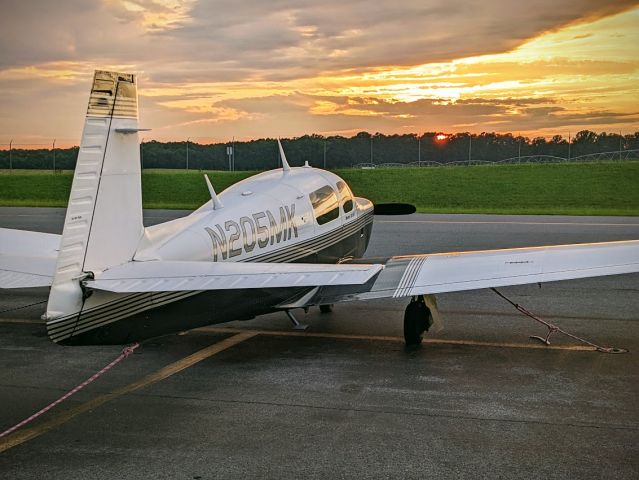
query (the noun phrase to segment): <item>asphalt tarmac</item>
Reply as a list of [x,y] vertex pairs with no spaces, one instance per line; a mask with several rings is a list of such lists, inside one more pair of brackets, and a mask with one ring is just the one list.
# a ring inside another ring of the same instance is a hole
[[[0,439],[0,478],[181,478],[639,478],[639,274],[499,289],[503,293],[545,319],[596,343],[629,349],[625,354],[601,354],[567,337],[553,336],[551,348],[530,340],[529,335],[545,335],[545,328],[520,314],[489,290],[438,295],[445,326],[418,349],[407,350],[401,341],[404,300],[387,300],[337,305],[332,314],[298,313],[299,320],[310,325],[308,332],[293,331],[283,313],[145,341],[134,354],[62,404],[14,434]],[[415,215],[377,218],[368,255],[374,256],[632,239],[639,239],[639,218],[614,217],[502,216],[478,215]],[[40,317],[44,303],[0,315],[0,431],[11,426],[50,403],[106,365],[121,352],[117,346],[61,347],[48,341]],[[0,226],[60,233],[63,221],[63,209],[0,208]],[[0,310],[47,300],[45,289],[0,292]],[[184,212],[154,210],[144,213],[148,224],[169,220]]]

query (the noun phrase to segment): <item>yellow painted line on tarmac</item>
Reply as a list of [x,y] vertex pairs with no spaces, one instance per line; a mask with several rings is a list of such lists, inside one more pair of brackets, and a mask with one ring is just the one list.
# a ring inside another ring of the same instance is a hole
[[412,223],[435,224],[489,224],[524,225],[542,225],[546,226],[550,225],[569,226],[614,226],[639,227],[639,224],[635,223],[605,223],[558,222],[543,222],[521,221],[477,221],[433,220],[376,220],[376,223]]
[[77,416],[94,409],[121,396],[131,393],[159,382],[196,364],[210,357],[249,339],[257,335],[255,331],[243,331],[196,352],[162,368],[148,375],[137,381],[106,394],[100,395],[94,399],[67,410],[45,422],[36,426],[19,430],[0,441],[0,453],[37,437],[64,424]]
[[[252,330],[234,328],[218,327],[202,327],[192,331],[210,333],[227,333],[252,332],[256,335],[265,336],[298,337],[353,340],[376,341],[404,342],[403,337],[389,336],[376,336],[349,334],[322,333],[298,331]],[[550,350],[583,351],[596,351],[595,347],[578,345],[547,345],[532,343],[489,342],[466,340],[440,339],[424,338],[422,343],[434,345],[460,345],[484,347],[501,348],[537,349]]]
[[546,350],[580,351],[597,351],[595,347],[578,345],[546,345],[539,343],[521,343],[499,342],[465,341],[467,340],[450,340],[424,339],[422,343],[433,344],[466,345],[471,346],[503,348],[535,349]]
[[[353,340],[378,341],[404,342],[403,337],[391,336],[345,334],[301,331],[257,330],[226,327],[211,327],[194,328],[194,332],[236,334],[250,332],[255,336],[260,335],[267,336],[300,337],[320,338]],[[424,338],[422,343],[436,345],[463,345],[485,347],[555,350],[580,351],[596,351],[595,347],[576,345],[546,345],[534,343],[488,342],[465,340]],[[45,324],[34,320],[8,320],[0,319],[0,324],[6,323],[23,324]],[[490,313],[484,312],[474,313],[484,315]],[[447,312],[451,313],[464,314],[463,312]],[[569,318],[583,318],[581,317],[565,317]]]

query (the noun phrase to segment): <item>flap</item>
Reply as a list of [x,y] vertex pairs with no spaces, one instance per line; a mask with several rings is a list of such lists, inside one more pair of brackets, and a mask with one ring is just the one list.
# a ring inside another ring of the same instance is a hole
[[347,285],[362,285],[384,268],[383,265],[361,265],[341,264],[335,265],[292,263],[263,263],[168,261],[150,261],[148,262],[132,262],[108,269],[97,275],[94,280],[85,280],[84,284],[90,288],[115,292],[150,292],[185,291],[296,287]]

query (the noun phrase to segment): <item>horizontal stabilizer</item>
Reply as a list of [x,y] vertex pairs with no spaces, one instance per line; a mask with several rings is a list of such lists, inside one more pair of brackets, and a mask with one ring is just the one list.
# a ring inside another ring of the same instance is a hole
[[6,289],[15,288],[26,288],[51,286],[56,263],[56,258],[36,257],[10,257],[0,256],[0,288]]
[[60,240],[59,235],[36,232],[7,229],[0,228],[0,288],[24,288],[50,286],[52,282]]
[[21,230],[0,228],[0,255],[7,255],[45,257],[51,257],[55,258],[60,244],[61,235]]
[[294,287],[349,285],[362,285],[383,269],[383,265],[333,265],[293,263],[289,264],[275,263],[205,262],[183,261],[150,261],[148,262],[132,262],[111,268],[97,275],[95,279],[83,281],[85,286],[94,289],[120,293],[143,292],[188,291]]

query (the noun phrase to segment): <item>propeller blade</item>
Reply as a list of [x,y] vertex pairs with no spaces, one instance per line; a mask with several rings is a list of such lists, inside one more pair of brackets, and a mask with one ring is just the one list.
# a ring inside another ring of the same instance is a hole
[[383,203],[379,204],[374,204],[374,215],[408,215],[416,212],[416,208],[414,205],[401,203]]

